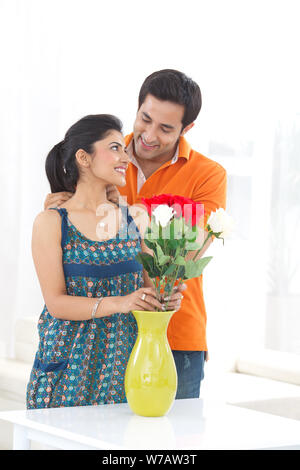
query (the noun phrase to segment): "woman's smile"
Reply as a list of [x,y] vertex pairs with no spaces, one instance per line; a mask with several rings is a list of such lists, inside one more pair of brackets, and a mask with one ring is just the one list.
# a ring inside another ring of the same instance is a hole
[[127,166],[119,166],[115,168],[115,172],[116,171],[120,173],[125,176],[127,168]]

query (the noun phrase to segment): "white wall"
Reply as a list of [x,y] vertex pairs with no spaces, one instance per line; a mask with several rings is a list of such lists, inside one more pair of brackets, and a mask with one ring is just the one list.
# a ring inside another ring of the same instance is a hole
[[68,127],[85,114],[110,112],[123,120],[125,133],[130,132],[135,116],[139,86],[147,75],[162,68],[175,68],[183,71],[199,83],[203,96],[203,106],[195,127],[187,136],[195,149],[221,162],[232,178],[229,188],[230,203],[228,208],[237,215],[237,235],[225,248],[214,247],[216,257],[207,269],[205,285],[209,321],[208,326],[209,340],[212,350],[236,349],[246,344],[262,345],[265,340],[267,278],[266,274],[270,231],[270,210],[275,133],[278,122],[292,122],[300,110],[298,53],[299,37],[297,1],[250,1],[152,0],[103,2],[99,0],[26,0],[0,0],[0,42],[2,46],[1,101],[1,170],[0,179],[2,227],[0,249],[1,316],[0,355],[10,351],[14,319],[21,315],[40,314],[42,301],[31,258],[30,244],[32,223],[35,216],[43,207],[43,202],[49,189],[44,172],[45,156],[52,145],[61,139]]

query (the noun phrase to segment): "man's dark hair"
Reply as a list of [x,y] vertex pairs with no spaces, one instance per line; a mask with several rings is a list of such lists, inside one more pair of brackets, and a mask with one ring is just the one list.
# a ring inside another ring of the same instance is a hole
[[170,101],[184,106],[185,110],[182,122],[183,128],[184,128],[196,119],[200,111],[202,103],[202,100],[200,88],[197,83],[183,73],[172,69],[165,69],[153,73],[146,78],[141,87],[138,100],[138,107],[140,108],[149,93],[160,100]]

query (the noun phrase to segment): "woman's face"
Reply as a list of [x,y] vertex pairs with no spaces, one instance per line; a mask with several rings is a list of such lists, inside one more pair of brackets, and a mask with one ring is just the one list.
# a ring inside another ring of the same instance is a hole
[[126,171],[130,160],[125,150],[125,143],[123,135],[119,131],[112,130],[105,138],[94,143],[94,151],[91,156],[90,161],[90,169],[93,175],[97,178],[99,178],[110,184],[123,187],[126,183]]

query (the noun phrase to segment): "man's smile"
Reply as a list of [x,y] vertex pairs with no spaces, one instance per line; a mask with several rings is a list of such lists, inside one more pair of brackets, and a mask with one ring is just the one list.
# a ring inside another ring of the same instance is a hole
[[143,137],[144,136],[140,136],[140,140],[142,148],[144,148],[146,150],[153,150],[153,149],[158,147],[158,145],[157,144],[153,145],[148,145],[150,144],[146,143]]

